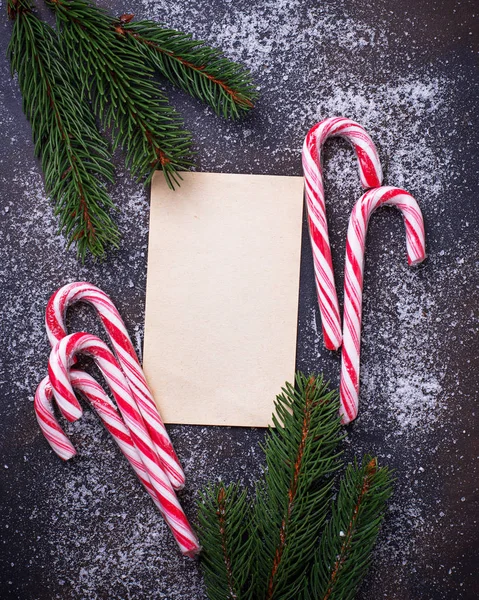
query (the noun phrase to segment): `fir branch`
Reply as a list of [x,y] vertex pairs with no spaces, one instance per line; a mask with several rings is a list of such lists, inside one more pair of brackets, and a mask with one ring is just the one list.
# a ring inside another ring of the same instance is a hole
[[257,488],[256,514],[258,557],[255,576],[255,598],[290,600],[303,587],[306,571],[312,559],[319,533],[326,519],[333,480],[331,476],[339,466],[337,445],[341,438],[337,395],[329,391],[321,378],[297,374],[296,389],[288,383],[275,404],[276,413],[273,417],[275,429],[270,428],[265,447],[267,467],[263,482]]
[[239,485],[230,485],[225,487],[222,482],[214,486],[209,487],[202,496],[199,505],[199,536],[203,551],[200,556],[209,598],[213,600],[223,600],[227,599],[244,600],[250,597],[249,581],[251,554],[251,538],[248,534],[251,524],[249,514],[250,504],[247,499],[246,492],[240,490]]
[[113,204],[102,184],[101,179],[113,181],[113,168],[107,146],[98,132],[92,115],[86,103],[81,100],[58,46],[54,31],[34,14],[29,0],[8,0],[7,7],[9,17],[14,21],[12,35],[8,50],[12,71],[17,73],[19,85],[23,98],[23,109],[31,124],[36,155],[41,157],[47,191],[56,202],[55,214],[60,216],[60,228],[67,236],[69,245],[76,242],[78,255],[83,259],[88,249],[94,256],[103,256],[107,244],[118,246],[119,233],[108,213]]
[[[269,428],[265,448],[267,470],[256,490],[256,499],[252,506],[236,484],[226,488],[221,484],[208,488],[199,507],[200,535],[203,548],[203,564],[209,600],[239,599],[244,600],[291,600],[296,597],[308,600],[351,600],[367,569],[369,557],[383,517],[385,504],[392,490],[388,469],[378,467],[376,459],[366,456],[360,469],[356,463],[347,468],[329,523],[325,527],[335,470],[339,467],[337,444],[342,439],[338,414],[339,402],[336,394],[329,392],[322,379],[297,373],[296,388],[287,383],[277,400],[273,420],[276,429]],[[251,524],[247,517],[251,512],[254,518]],[[324,528],[320,544],[317,539]]]
[[333,507],[332,517],[322,535],[320,548],[312,572],[311,581],[305,597],[312,600],[349,600],[353,599],[369,565],[370,555],[376,541],[379,529],[383,519],[386,502],[391,493],[391,478],[387,468],[378,468],[377,459],[365,455],[362,468],[356,462],[348,467],[341,484],[337,500]]
[[144,21],[132,22],[133,15],[126,14],[121,16],[115,24],[116,31],[127,38],[139,52],[143,53],[146,60],[166,78],[192,96],[211,106],[217,114],[226,118],[236,118],[252,108],[257,94],[249,72],[242,66],[226,58],[219,50],[208,47],[204,42],[195,40],[188,34],[166,28],[152,21]]
[[152,77],[152,69],[146,66],[143,56],[135,47],[125,42],[124,36],[116,32],[110,16],[103,10],[84,0],[46,0],[53,9],[61,26],[61,38],[65,55],[71,57],[71,66],[82,87],[83,92],[89,95],[97,113],[106,127],[113,127],[114,147],[121,146],[126,150],[126,164],[133,174],[148,183],[156,169],[162,169],[170,187],[179,182],[177,172],[191,167],[190,134],[184,130],[179,114],[169,105],[166,97]]

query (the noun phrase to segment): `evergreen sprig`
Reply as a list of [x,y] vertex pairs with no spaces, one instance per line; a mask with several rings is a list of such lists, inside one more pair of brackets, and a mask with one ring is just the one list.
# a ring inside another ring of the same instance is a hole
[[17,73],[23,100],[23,109],[31,124],[36,154],[41,158],[47,191],[56,202],[55,214],[60,215],[60,227],[67,236],[68,244],[76,243],[78,255],[83,259],[88,248],[94,256],[102,256],[107,244],[118,246],[119,233],[108,212],[114,206],[103,185],[103,180],[113,181],[113,167],[107,145],[99,133],[88,105],[80,98],[57,42],[54,30],[35,15],[29,0],[8,0],[7,8],[9,16],[14,22],[11,40],[8,49],[12,71]]
[[116,19],[87,0],[45,0],[58,16],[56,31],[33,14],[31,0],[7,0],[7,11],[14,24],[9,51],[13,70],[17,71],[26,115],[31,120],[36,153],[41,156],[47,191],[55,200],[61,228],[67,235],[69,244],[76,242],[79,256],[83,258],[89,249],[94,256],[103,256],[107,244],[118,246],[119,232],[107,212],[114,206],[103,187],[102,178],[112,181],[111,153],[97,131],[92,109],[113,137],[112,152],[119,146],[125,150],[127,168],[147,185],[156,169],[162,170],[170,187],[179,184],[180,172],[192,166],[191,134],[184,130],[182,121],[153,77],[155,70],[193,96],[210,105],[218,114],[228,118],[235,118],[252,108],[256,93],[248,71],[187,34],[165,28],[151,21],[131,22],[132,14]]
[[210,591],[210,600],[222,600],[228,598],[240,600],[250,597],[249,581],[252,553],[252,539],[250,535],[252,525],[246,491],[234,484],[227,486],[220,483],[214,486],[210,486],[201,497],[198,516],[199,522],[199,530],[203,545],[202,562],[206,585]]
[[322,379],[299,374],[296,378],[296,388],[287,383],[282,394],[277,397],[273,419],[275,429],[271,428],[264,448],[267,466],[264,479],[257,487],[255,512],[258,551],[262,552],[262,560],[256,563],[255,585],[255,597],[269,599],[290,599],[301,587],[307,566],[313,557],[318,536],[327,515],[331,491],[334,481],[331,475],[339,466],[337,446],[340,440],[340,423],[336,393],[329,392]]
[[217,114],[226,118],[236,118],[251,109],[257,94],[249,72],[242,66],[225,58],[221,51],[209,47],[202,41],[194,40],[191,35],[165,28],[161,24],[146,20],[136,22],[132,21],[133,15],[126,14],[121,16],[115,24],[116,31],[125,36],[136,49],[143,54],[147,62],[175,85],[212,107]]
[[378,468],[377,459],[370,456],[365,456],[360,467],[355,460],[354,465],[349,465],[342,480],[337,500],[333,506],[332,517],[322,535],[319,556],[319,560],[315,561],[309,585],[306,590],[305,599],[310,600],[352,600],[369,565],[370,556],[375,543],[383,517],[386,503],[391,493],[390,473],[386,467]]
[[251,600],[291,600],[298,597],[307,600],[348,600],[352,598],[366,572],[370,555],[384,515],[385,504],[391,492],[390,474],[387,469],[378,467],[376,459],[366,456],[361,467],[356,462],[347,468],[329,519],[334,475],[340,465],[338,445],[341,439],[338,396],[328,390],[321,377],[308,376],[298,373],[295,387],[287,383],[275,404],[274,427],[269,429],[264,448],[267,468],[256,488],[256,497],[250,501],[238,485],[225,486],[221,483],[206,489],[199,504],[200,536],[203,552],[201,556],[208,596],[212,600],[228,599]]
[[80,84],[83,93],[88,95],[96,112],[106,128],[112,128],[114,143],[113,147],[122,146],[126,153],[126,166],[139,179],[149,182],[156,169],[162,169],[171,188],[178,182],[177,171],[187,169],[191,164],[191,135],[183,129],[183,124],[177,112],[170,106],[166,97],[152,77],[152,69],[145,64],[142,54],[124,41],[123,36],[117,33],[108,13],[85,0],[47,0],[47,4],[53,8],[61,25],[61,40],[66,56],[75,57],[71,62],[71,67]]

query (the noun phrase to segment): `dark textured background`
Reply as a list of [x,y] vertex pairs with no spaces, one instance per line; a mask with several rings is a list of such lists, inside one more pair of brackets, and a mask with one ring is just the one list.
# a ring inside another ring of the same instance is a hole
[[[423,208],[428,237],[428,262],[413,271],[406,266],[402,220],[391,208],[372,217],[367,246],[360,418],[347,430],[346,457],[370,451],[396,470],[396,489],[369,573],[358,599],[472,599],[478,597],[477,455],[476,405],[479,367],[477,306],[479,206],[477,196],[478,148],[478,8],[474,0],[412,0],[302,2],[293,0],[186,2],[104,0],[101,4],[116,12],[158,19],[217,45],[251,68],[262,92],[255,111],[241,123],[224,123],[194,100],[166,87],[194,136],[201,171],[301,175],[300,150],[304,134],[318,119],[340,113],[361,121],[377,143],[385,171],[385,183],[408,188]],[[180,556],[165,525],[112,442],[89,410],[81,421],[67,427],[80,455],[68,464],[61,463],[46,444],[35,421],[32,403],[35,387],[46,371],[48,346],[43,327],[44,307],[51,292],[68,281],[84,279],[102,287],[115,301],[140,352],[143,334],[149,193],[131,181],[117,155],[117,182],[110,192],[121,210],[117,219],[123,235],[121,249],[102,263],[77,263],[74,251],[66,251],[44,191],[38,161],[34,159],[29,126],[21,111],[21,97],[4,58],[12,24],[1,21],[0,205],[1,233],[0,287],[2,314],[0,425],[0,597],[25,599],[134,598],[200,599],[205,597],[197,564]],[[194,521],[197,490],[214,478],[239,479],[250,486],[260,471],[262,430],[176,426],[169,429],[189,479],[181,500]],[[326,193],[338,283],[342,275],[344,239],[350,207],[361,192],[352,153],[344,141],[333,140],[325,151]],[[320,340],[309,244],[304,235],[297,368],[324,372],[334,385],[338,384],[339,358],[325,351]],[[70,316],[70,328],[100,331],[90,309],[77,307]]]

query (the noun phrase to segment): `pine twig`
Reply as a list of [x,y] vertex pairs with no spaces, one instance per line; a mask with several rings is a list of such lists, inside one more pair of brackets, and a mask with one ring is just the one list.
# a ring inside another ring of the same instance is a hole
[[337,500],[333,507],[333,514],[322,536],[320,548],[312,572],[311,581],[304,597],[313,600],[352,600],[369,565],[370,555],[374,546],[383,517],[386,503],[391,493],[391,479],[388,469],[378,467],[377,460],[369,456],[364,456],[362,468],[356,462],[348,467],[341,484]]
[[249,513],[250,506],[245,491],[241,491],[238,485],[225,486],[220,483],[215,486],[209,487],[202,496],[199,505],[199,532],[200,542],[203,548],[201,558],[209,599],[214,600],[223,600],[227,599],[244,600],[250,598],[249,579],[251,555],[251,539],[248,535],[251,524]]
[[60,227],[68,237],[68,246],[76,242],[78,255],[83,259],[88,249],[94,256],[102,257],[107,245],[118,246],[119,234],[107,211],[114,206],[100,179],[113,180],[113,168],[107,146],[98,132],[92,115],[86,103],[81,100],[59,49],[55,32],[34,14],[29,0],[8,0],[7,7],[8,13],[14,24],[8,51],[10,57],[12,72],[17,72],[20,89],[23,97],[23,109],[31,124],[36,155],[41,157],[47,191],[56,202],[55,214],[60,216]]
[[384,513],[385,504],[391,492],[390,476],[387,469],[378,467],[376,459],[366,456],[361,467],[355,463],[347,468],[329,521],[326,525],[335,473],[339,466],[337,444],[343,438],[338,414],[339,404],[337,394],[329,392],[321,377],[296,375],[296,388],[287,383],[277,400],[273,420],[276,429],[269,428],[264,449],[268,468],[257,487],[255,501],[250,504],[238,485],[208,487],[199,506],[200,536],[203,549],[202,560],[209,600],[239,599],[244,600],[351,600],[368,567],[368,562]]
[[169,105],[166,97],[152,77],[152,69],[146,66],[142,54],[125,41],[123,36],[116,32],[110,16],[103,10],[85,0],[45,0],[53,8],[61,25],[61,38],[65,55],[73,57],[71,66],[82,87],[83,92],[88,94],[97,113],[105,126],[113,129],[114,147],[121,146],[126,150],[126,165],[134,175],[148,183],[156,169],[162,169],[170,187],[178,183],[178,171],[191,167],[190,134],[184,130],[179,114]]
[[236,118],[252,108],[257,94],[249,72],[242,66],[225,58],[219,50],[208,47],[204,42],[195,40],[188,34],[165,28],[161,25],[152,21],[132,21],[133,15],[125,14],[118,19],[115,25],[116,31],[127,38],[138,51],[142,53],[151,66],[176,85],[192,96],[211,106],[217,114],[226,118]]
[[256,589],[255,598],[283,600],[293,598],[303,585],[306,570],[312,559],[319,533],[326,519],[333,480],[332,475],[339,466],[337,446],[341,438],[337,395],[329,391],[322,378],[297,374],[296,389],[287,383],[282,395],[278,396],[273,417],[275,429],[270,429],[265,448],[267,467],[263,482],[257,487],[256,515],[258,553],[263,557],[257,562],[255,575]]

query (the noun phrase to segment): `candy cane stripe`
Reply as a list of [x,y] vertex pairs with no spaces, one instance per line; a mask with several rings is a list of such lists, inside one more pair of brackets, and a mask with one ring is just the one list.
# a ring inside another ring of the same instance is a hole
[[314,260],[315,278],[324,339],[326,348],[337,351],[342,342],[340,312],[335,284],[326,215],[321,160],[321,147],[329,137],[338,136],[346,138],[351,144],[357,156],[361,183],[364,188],[375,187],[381,185],[382,173],[380,162],[375,146],[368,134],[358,123],[342,117],[333,117],[316,124],[307,134],[303,146],[302,159],[305,182],[305,192],[310,236]]
[[[52,389],[55,398],[60,406],[69,402],[74,394],[72,385],[70,368],[77,354],[82,353],[92,357],[100,370],[111,391],[126,425],[125,434],[130,436],[140,460],[135,462],[137,467],[142,463],[146,474],[143,479],[151,484],[151,489],[156,499],[156,503],[169,526],[182,552],[191,557],[199,551],[198,541],[178,501],[174,490],[156,450],[124,374],[117,364],[116,360],[104,342],[95,336],[82,332],[69,335],[58,341],[52,349],[49,362],[49,370]],[[115,429],[123,429],[119,420],[111,431],[118,443],[122,441],[115,434]],[[114,413],[109,413],[109,418],[114,419]],[[105,424],[108,429],[108,419]],[[97,408],[102,409],[101,403]]]
[[[165,470],[175,489],[181,489],[184,485],[184,474],[150,391],[124,323],[116,308],[108,296],[98,288],[86,282],[74,282],[63,287],[53,294],[47,305],[45,322],[49,339],[52,345],[67,335],[65,323],[66,312],[69,307],[77,302],[85,302],[91,304],[97,312],[110,338],[116,356],[140,411],[145,420],[146,426]],[[72,416],[77,414],[74,409]],[[62,410],[68,410],[65,405]]]
[[[88,374],[77,370],[72,370],[70,374],[72,384],[75,389],[82,393],[98,413],[105,426],[112,435],[114,439],[129,462],[147,491],[158,507],[158,501],[138,452],[134,446],[129,433],[118,413],[117,409],[105,393],[102,387]],[[52,387],[49,379],[47,376],[38,386],[34,402],[35,412],[41,429],[48,442],[57,455],[65,461],[75,456],[76,452],[54,416],[52,404]],[[50,419],[45,418],[50,414]]]
[[368,224],[371,214],[382,205],[394,206],[401,211],[404,219],[406,232],[406,245],[409,265],[415,265],[425,260],[425,238],[424,225],[421,211],[415,199],[407,192],[399,188],[383,186],[367,191],[354,206],[349,223],[346,247],[346,259],[344,279],[344,293],[343,340],[340,391],[341,415],[345,425],[357,417],[359,397],[360,339],[362,312],[362,300],[365,242]]

